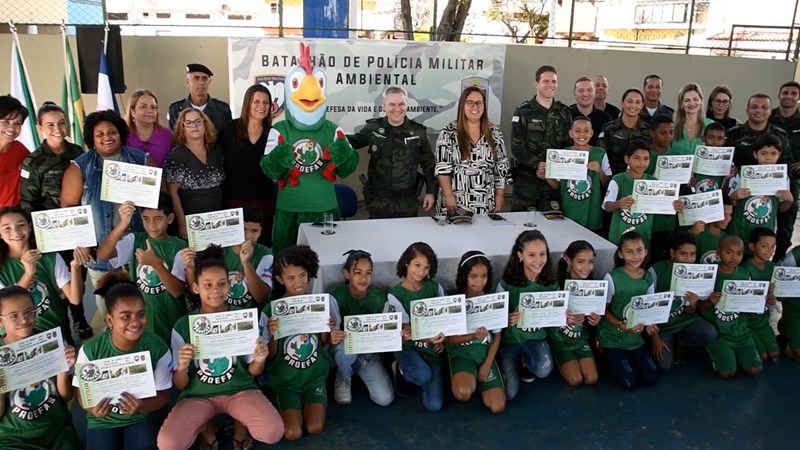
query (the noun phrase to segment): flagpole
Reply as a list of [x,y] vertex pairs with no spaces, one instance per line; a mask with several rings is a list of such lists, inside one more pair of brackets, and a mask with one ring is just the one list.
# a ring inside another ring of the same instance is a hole
[[[13,40],[17,50],[17,54],[19,57],[23,70],[24,75],[26,80],[29,80],[27,68],[18,38],[16,26],[13,23],[13,21],[9,21],[10,31],[11,31]],[[34,105],[34,107],[37,106],[33,93],[32,86],[28,86],[30,93],[31,100]],[[35,117],[35,111],[31,113]]]
[[[64,52],[64,71],[65,75],[64,79],[67,95],[68,117],[70,121],[74,120],[76,118],[73,101],[71,81],[69,74],[70,74],[70,61],[68,61],[69,56],[66,51],[67,47],[67,37],[65,21],[62,19],[61,29]],[[70,131],[74,130],[74,124],[70,124]],[[76,139],[73,135],[73,141]]]

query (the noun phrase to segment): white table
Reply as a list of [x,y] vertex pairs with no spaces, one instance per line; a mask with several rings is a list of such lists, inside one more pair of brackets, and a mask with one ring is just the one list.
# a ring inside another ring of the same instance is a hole
[[[383,219],[339,221],[333,235],[322,235],[321,228],[306,224],[300,224],[297,243],[309,246],[318,253],[320,261],[320,271],[311,288],[313,293],[327,292],[331,287],[344,281],[342,269],[346,257],[342,253],[352,249],[364,250],[371,253],[374,265],[373,285],[387,290],[401,280],[396,275],[396,264],[403,251],[412,243],[422,241],[428,243],[437,254],[439,265],[435,279],[447,290],[454,288],[458,262],[463,254],[470,250],[480,250],[488,256],[493,266],[492,290],[499,281],[516,237],[523,231],[533,229],[523,226],[527,213],[500,213],[508,221],[493,221],[483,214],[475,216],[471,225],[467,224],[439,226],[431,217],[421,217],[402,219]],[[551,264],[554,271],[563,252],[570,243],[576,240],[586,240],[594,247],[597,254],[595,261],[595,275],[599,279],[613,268],[613,255],[617,247],[570,220],[548,220],[539,214],[536,228],[544,234],[550,249]]]

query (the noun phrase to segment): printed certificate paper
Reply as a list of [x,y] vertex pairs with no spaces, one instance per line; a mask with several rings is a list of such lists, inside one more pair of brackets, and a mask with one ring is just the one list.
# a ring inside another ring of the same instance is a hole
[[509,301],[508,292],[499,292],[495,293],[466,299],[467,323],[467,333],[472,333],[480,327],[485,327],[488,331],[499,330],[508,326],[508,309]]
[[768,292],[769,282],[765,281],[735,280],[731,280],[724,283],[722,290],[722,296],[719,302],[716,306],[719,311],[731,313],[735,312],[748,313],[763,313],[765,309],[766,297]]
[[682,212],[678,213],[679,226],[691,226],[700,221],[708,224],[719,221],[724,219],[724,209],[721,190],[713,190],[715,191],[706,192],[683,196],[679,197],[682,203],[684,208]]
[[718,267],[718,264],[693,264],[673,263],[672,277],[670,287],[676,297],[682,297],[686,295],[686,292],[692,292],[701,300],[707,299],[713,291]]
[[654,176],[657,180],[664,181],[673,181],[681,184],[688,183],[692,175],[692,170],[694,159],[694,155],[665,155],[657,157],[657,161]]
[[64,352],[60,328],[54,328],[19,341],[0,347],[0,394],[26,387],[50,378],[69,369]]
[[419,300],[410,302],[411,314],[410,322],[411,324],[412,340],[420,340],[434,337],[442,332],[446,336],[467,334],[466,304],[464,295],[453,295]]
[[149,352],[144,351],[137,353],[129,354],[98,360],[76,365],[75,374],[79,382],[78,388],[83,402],[83,407],[87,409],[92,408],[105,398],[109,398],[112,403],[118,403],[121,394],[125,392],[138,399],[156,396],[154,376]]
[[517,328],[528,329],[532,329],[562,326],[566,325],[566,314],[569,295],[567,291],[552,291],[548,292],[522,293],[519,300],[519,310],[522,314],[517,323]]
[[573,150],[547,149],[545,177],[550,179],[565,180],[577,180],[582,181],[587,179],[587,165],[589,157],[589,153],[583,151]]
[[751,196],[774,195],[777,191],[788,189],[787,167],[784,163],[774,165],[764,165],[742,166],[740,177],[741,183],[739,187],[749,189]]
[[626,327],[631,328],[640,325],[649,325],[665,323],[668,321],[674,294],[671,292],[658,293],[633,297],[629,305],[625,308],[624,313],[626,321]]
[[775,285],[774,291],[774,295],[779,298],[794,297],[800,297],[800,268],[796,267],[787,267],[775,266],[772,277],[772,281]]
[[694,172],[702,175],[719,176],[729,176],[732,164],[734,147],[721,147],[703,146],[701,145],[696,147],[695,154],[695,165]]
[[195,352],[194,359],[214,359],[222,357],[231,357],[253,354],[259,333],[258,322],[258,312],[255,308],[216,313],[192,315],[189,316],[189,324],[190,342],[194,347]]
[[243,208],[231,209],[185,216],[189,246],[196,251],[201,251],[205,249],[211,244],[219,245],[224,248],[242,244],[244,241]]
[[74,207],[32,212],[32,219],[37,248],[43,253],[57,252],[64,250],[71,250],[77,247],[97,247],[96,237],[91,206],[78,206]]
[[161,187],[162,169],[148,166],[105,160],[103,166],[103,172],[100,199],[106,201],[120,204],[130,200],[135,206],[150,208],[157,208],[159,195]]
[[677,182],[653,180],[635,180],[632,195],[634,202],[631,208],[631,213],[642,213],[672,215],[676,214],[673,204],[674,200],[678,200],[679,184]]
[[402,347],[401,322],[403,316],[399,313],[385,313],[381,314],[370,314],[350,316],[345,316],[343,321],[345,336],[344,346],[346,354],[370,354],[400,351]]
[[331,316],[329,306],[329,294],[309,294],[284,298],[270,303],[271,311],[270,317],[279,320],[279,325],[274,338],[279,339],[290,335],[321,333],[330,332],[329,320]]
[[571,313],[588,315],[594,313],[602,316],[605,312],[608,284],[607,280],[566,280],[563,285],[569,294],[568,308]]

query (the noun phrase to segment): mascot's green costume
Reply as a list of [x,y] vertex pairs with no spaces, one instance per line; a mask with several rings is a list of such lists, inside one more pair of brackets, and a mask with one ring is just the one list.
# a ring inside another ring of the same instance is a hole
[[276,180],[279,186],[273,232],[273,250],[277,252],[296,243],[299,223],[322,221],[323,213],[333,213],[335,218],[340,218],[333,183],[337,177],[346,177],[356,169],[360,157],[348,142],[342,130],[334,123],[325,119],[327,83],[324,71],[312,67],[309,48],[301,43],[298,64],[288,72],[285,81],[285,120],[275,124],[270,132],[264,155],[261,160],[261,168],[268,177]]

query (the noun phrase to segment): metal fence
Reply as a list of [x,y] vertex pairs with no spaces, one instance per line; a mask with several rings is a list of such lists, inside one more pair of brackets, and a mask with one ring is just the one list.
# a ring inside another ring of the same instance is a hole
[[[123,27],[123,34],[226,36],[293,36],[385,39],[446,40],[450,38],[474,42],[500,42],[550,45],[585,48],[630,48],[694,54],[797,60],[800,49],[800,25],[795,23],[800,0],[769,1],[770,22],[785,21],[762,26],[744,23],[723,25],[729,19],[714,12],[724,9],[726,0],[490,0],[484,9],[474,0],[468,14],[462,17],[456,7],[464,0],[356,0],[356,10],[348,15],[349,0],[197,0],[189,2],[181,0],[142,1],[126,0],[0,0],[0,10],[25,33],[26,27],[18,25],[37,25],[39,33],[45,33],[64,22],[70,25],[103,24],[105,20]],[[446,18],[454,18],[455,23],[463,22],[463,31],[454,33]],[[336,20],[336,10],[343,14]]]

